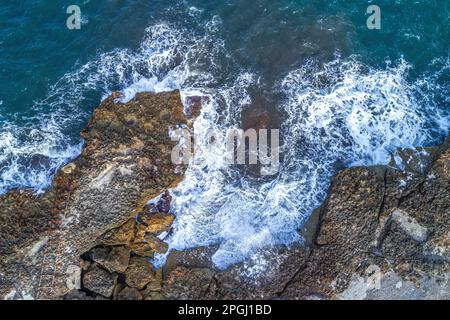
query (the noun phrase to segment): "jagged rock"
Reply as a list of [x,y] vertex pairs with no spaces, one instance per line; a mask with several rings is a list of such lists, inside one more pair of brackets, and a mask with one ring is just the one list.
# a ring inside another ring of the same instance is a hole
[[146,234],[142,240],[138,239],[134,242],[128,245],[131,252],[139,256],[145,257],[149,257],[149,258],[153,257],[155,253],[165,253],[168,249],[168,245],[155,236],[151,234]]
[[157,237],[160,233],[169,231],[174,220],[174,216],[169,214],[155,214],[147,215],[145,210],[141,210],[136,216],[135,218],[129,218],[127,221],[117,228],[109,230],[100,237],[99,240],[104,246],[111,246],[124,245],[124,250],[130,251],[137,255],[144,257],[153,257],[155,253],[163,253],[168,250],[167,244],[162,241]]
[[164,274],[164,275],[168,275],[173,270],[180,266],[183,266],[189,268],[204,268],[213,269],[213,263],[211,257],[218,248],[218,246],[211,246],[209,247],[200,247],[181,251],[177,250],[172,250],[169,254],[165,263],[162,269]]
[[121,225],[119,227],[108,230],[101,235],[97,240],[102,244],[108,246],[125,245],[132,241],[134,237],[135,227],[135,223],[133,219],[129,218]]
[[103,265],[104,261],[106,261],[108,258],[111,248],[109,247],[105,247],[101,246],[103,247],[97,247],[93,248],[90,252],[86,253],[88,254],[90,259]]
[[450,265],[442,258],[449,249],[448,239],[450,227],[450,194],[449,184],[450,172],[446,168],[450,160],[450,152],[447,141],[435,156],[437,160],[423,174],[397,171],[393,169],[378,167],[345,169],[334,178],[330,193],[321,214],[319,234],[314,242],[318,245],[312,251],[305,269],[299,272],[279,296],[290,298],[304,298],[312,292],[327,298],[358,299],[450,299],[448,280],[450,276]]
[[144,290],[146,294],[147,293],[150,294],[150,292],[158,292],[161,290],[162,284],[162,278],[163,280],[162,273],[162,269],[159,269],[154,272],[155,278],[150,281],[146,286]]
[[130,250],[125,247],[113,247],[109,255],[109,259],[106,263],[105,267],[109,268],[107,269],[113,270],[119,272],[124,272],[126,269],[130,259]]
[[114,288],[116,284],[117,280],[117,275],[111,273],[100,267],[96,264],[92,265],[84,275],[82,281],[84,288],[90,291],[108,298],[112,296]]
[[144,237],[148,233],[155,235],[159,235],[163,232],[168,232],[171,228],[172,225],[175,218],[173,215],[167,214],[154,214],[141,223],[141,225],[139,226],[137,238],[140,237]]
[[168,213],[170,209],[172,198],[172,197],[167,189],[161,196],[157,204],[157,208],[159,212]]
[[[50,189],[43,195],[38,197],[28,190],[17,190],[0,197],[0,297],[20,297],[13,288],[24,287],[41,299],[38,274],[43,270],[56,275],[54,289],[48,298],[61,297],[68,288],[77,288],[79,272],[83,273],[81,288],[87,291],[71,290],[64,298],[74,299],[107,298],[158,299],[274,299],[371,299],[390,298],[449,299],[450,205],[450,138],[442,147],[429,149],[425,166],[420,164],[412,151],[402,150],[399,155],[406,164],[404,172],[385,167],[355,168],[343,170],[334,177],[327,200],[310,218],[302,233],[307,246],[277,247],[265,249],[262,253],[267,269],[261,274],[246,275],[252,263],[251,259],[222,271],[212,268],[209,251],[205,260],[197,259],[204,249],[170,255],[164,271],[155,271],[145,258],[167,251],[167,245],[156,236],[169,231],[174,217],[167,213],[170,209],[170,195],[164,193],[181,181],[185,166],[175,167],[170,162],[170,148],[176,144],[168,138],[169,128],[188,124],[178,92],[157,94],[142,93],[125,105],[117,100],[120,95],[115,93],[96,110],[86,130],[82,134],[85,144],[81,155],[57,173]],[[257,129],[269,126],[266,115],[250,114],[243,121]],[[42,253],[60,254],[58,265],[42,263]],[[92,248],[99,248],[96,253],[77,267],[79,256]],[[49,238],[46,242],[31,257],[29,253],[36,240]],[[160,202],[150,205],[146,203],[161,194]],[[36,158],[33,162],[48,161]],[[25,271],[17,275],[18,268]],[[118,275],[112,271],[125,272]],[[59,247],[65,250],[56,252]]]
[[334,177],[328,197],[322,206],[314,211],[302,232],[307,246],[287,249],[275,248],[265,251],[266,271],[262,276],[252,275],[253,283],[245,275],[247,261],[223,271],[217,271],[207,264],[200,265],[195,261],[205,252],[199,249],[170,253],[165,267],[162,296],[167,299],[337,299],[450,299],[450,266],[449,262],[450,241],[450,139],[433,154],[434,160],[423,172],[413,171],[402,172],[388,167],[359,167],[343,170]]
[[135,256],[130,259],[130,263],[128,267],[125,272],[125,280],[128,286],[136,288],[140,290],[144,289],[149,283],[153,282],[158,281],[154,269],[153,271],[153,266],[146,258]]

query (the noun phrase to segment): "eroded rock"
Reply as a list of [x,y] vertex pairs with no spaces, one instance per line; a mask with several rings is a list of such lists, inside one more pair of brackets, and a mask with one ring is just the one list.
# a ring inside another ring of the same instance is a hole
[[97,247],[91,250],[92,256],[92,260],[100,264],[111,272],[119,272],[123,273],[128,266],[130,258],[130,250],[123,246],[115,246],[113,247]]
[[135,288],[126,287],[122,290],[121,290],[117,297],[117,300],[142,300],[143,298],[142,293],[138,290]]
[[424,172],[417,169],[422,167],[415,162],[415,170],[401,171],[387,167],[359,167],[343,170],[335,176],[327,199],[321,207],[315,211],[301,233],[306,241],[306,246],[286,249],[278,248],[269,249],[263,259],[266,263],[263,275],[245,275],[251,269],[251,261],[247,261],[223,271],[214,270],[209,261],[200,259],[207,251],[199,249],[170,253],[165,267],[162,296],[167,299],[377,299],[450,299],[449,290],[450,266],[449,262],[450,242],[450,152],[448,141],[433,154],[434,159]]
[[421,243],[425,242],[427,238],[427,234],[428,230],[417,222],[417,220],[409,216],[405,211],[397,209],[392,214],[392,220],[399,224],[400,228],[414,240]]

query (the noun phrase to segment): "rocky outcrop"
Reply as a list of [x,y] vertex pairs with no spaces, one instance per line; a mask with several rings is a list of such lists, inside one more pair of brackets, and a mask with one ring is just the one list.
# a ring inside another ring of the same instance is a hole
[[[52,187],[43,196],[36,196],[30,191],[14,191],[0,197],[0,296],[10,299],[32,298],[45,299],[115,299],[119,300],[192,299],[450,299],[450,139],[439,148],[427,148],[418,153],[411,150],[399,150],[396,155],[405,161],[404,171],[388,166],[350,168],[339,172],[333,180],[328,197],[322,206],[315,210],[300,233],[305,238],[305,244],[268,248],[257,258],[265,264],[256,264],[250,259],[225,270],[216,270],[210,258],[218,248],[213,246],[170,252],[164,267],[156,270],[149,260],[157,253],[166,253],[167,246],[163,239],[170,234],[174,216],[169,212],[172,198],[168,190],[182,179],[185,167],[172,165],[170,157],[174,142],[169,139],[170,128],[191,123],[184,115],[179,92],[155,94],[142,93],[126,104],[118,102],[118,92],[105,100],[95,112],[86,130],[82,133],[85,143],[82,155],[56,173]],[[262,129],[268,125],[267,114],[257,112],[246,116],[246,123]],[[200,111],[203,97],[190,97],[186,113],[194,118]]]
[[[0,296],[14,299],[25,298],[52,299],[60,297],[69,292],[72,297],[79,299],[85,297],[109,298],[116,294],[116,287],[123,282],[120,274],[137,272],[130,269],[138,257],[150,257],[156,252],[163,252],[168,248],[156,235],[161,231],[168,231],[174,217],[163,212],[148,217],[148,201],[163,194],[165,200],[155,210],[166,210],[170,196],[163,191],[175,186],[182,178],[185,167],[171,165],[171,151],[176,142],[170,141],[169,130],[188,123],[184,114],[179,91],[159,94],[145,93],[139,94],[127,104],[118,101],[120,94],[115,93],[104,101],[95,111],[87,129],[82,132],[85,143],[81,155],[57,173],[50,189],[43,196],[37,196],[28,190],[17,190],[0,197]],[[92,259],[86,262],[79,256],[94,247]],[[128,289],[121,297],[137,296]],[[71,290],[85,289],[86,293],[76,293]],[[136,223],[138,216],[142,223]]]
[[193,256],[204,257],[206,249],[193,251],[186,258],[186,253],[172,252],[168,260],[170,266],[165,275],[162,291],[164,298],[187,299],[378,299],[450,299],[450,138],[441,148],[428,148],[428,159],[412,159],[414,153],[410,150],[399,150],[400,154],[407,158],[409,167],[404,172],[391,167],[359,167],[347,169],[338,173],[333,180],[328,197],[324,204],[314,212],[301,232],[307,243],[303,246],[273,248],[265,252],[265,270],[259,275],[248,275],[247,261],[224,271],[213,270],[208,262],[197,263]]

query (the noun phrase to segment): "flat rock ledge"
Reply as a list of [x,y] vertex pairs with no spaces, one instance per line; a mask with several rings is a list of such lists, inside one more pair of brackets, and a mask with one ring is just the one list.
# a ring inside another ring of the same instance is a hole
[[[173,217],[166,212],[168,204],[163,202],[157,207],[158,213],[146,218],[142,214],[148,201],[162,195],[170,203],[170,195],[164,195],[165,191],[177,185],[183,178],[185,167],[172,165],[170,152],[175,144],[169,137],[170,130],[188,124],[178,91],[164,93],[141,93],[127,103],[119,102],[120,93],[115,92],[96,109],[88,126],[81,134],[85,142],[81,155],[71,163],[60,169],[54,178],[51,188],[43,196],[37,196],[30,190],[14,190],[0,197],[0,297],[7,299],[57,299],[72,293],[73,298],[84,296],[99,299],[106,299],[118,294],[119,287],[129,284],[131,288],[143,289],[142,283],[158,278],[157,271],[150,279],[146,272],[153,269],[146,259],[156,252],[163,252],[167,249],[165,243],[155,236],[159,231],[169,231]],[[148,230],[137,229],[138,237],[109,236],[115,230],[134,229],[137,215],[146,219]],[[97,261],[87,262],[80,257],[92,248]],[[128,288],[120,297],[141,297],[135,292]],[[106,244],[112,247],[101,247]]]

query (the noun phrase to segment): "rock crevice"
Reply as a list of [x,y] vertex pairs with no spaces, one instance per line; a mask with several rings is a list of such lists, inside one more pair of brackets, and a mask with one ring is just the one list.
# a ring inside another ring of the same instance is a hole
[[[266,262],[263,269],[254,268],[251,259],[224,270],[214,269],[211,257],[217,248],[213,246],[170,252],[163,268],[156,270],[149,260],[157,253],[165,253],[168,248],[162,239],[169,234],[175,217],[170,213],[171,195],[167,190],[177,185],[182,179],[185,167],[173,165],[170,160],[171,150],[175,143],[169,139],[169,129],[191,124],[185,116],[178,91],[166,93],[142,93],[126,104],[118,101],[120,94],[115,93],[103,102],[82,134],[85,144],[81,155],[57,173],[52,186],[44,195],[38,197],[28,190],[17,190],[0,197],[0,296],[15,299],[27,297],[48,299],[271,299],[450,299],[450,138],[439,148],[425,148],[430,156],[423,158],[423,152],[414,160],[414,150],[397,150],[409,160],[406,170],[400,171],[391,166],[358,167],[341,170],[333,179],[328,196],[323,205],[314,211],[303,229],[299,231],[306,241],[303,245],[267,247],[260,258]],[[190,114],[199,114],[202,101],[194,97],[191,101]]]

